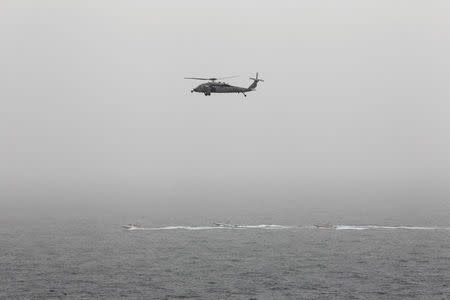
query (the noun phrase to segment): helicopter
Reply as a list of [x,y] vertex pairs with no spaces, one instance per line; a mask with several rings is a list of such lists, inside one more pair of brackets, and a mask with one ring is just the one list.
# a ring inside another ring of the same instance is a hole
[[189,77],[185,77],[185,79],[203,80],[207,80],[209,82],[201,84],[192,90],[191,89],[191,93],[195,92],[202,93],[206,96],[210,96],[212,92],[213,93],[242,93],[246,98],[246,92],[254,91],[259,81],[263,82],[264,80],[258,78],[258,72],[255,78],[250,78],[254,82],[247,88],[243,87],[233,86],[223,82],[217,81],[218,80],[239,77],[237,76],[233,76],[217,78],[207,78]]

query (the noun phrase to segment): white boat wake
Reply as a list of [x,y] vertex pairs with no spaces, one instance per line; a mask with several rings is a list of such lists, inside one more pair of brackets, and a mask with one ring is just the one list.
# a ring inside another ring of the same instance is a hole
[[271,225],[262,224],[260,225],[244,225],[222,226],[175,226],[155,227],[151,227],[147,228],[143,227],[137,228],[135,227],[127,229],[128,231],[141,230],[205,230],[226,229],[230,230],[243,229],[270,229],[274,230],[279,229],[286,229],[295,228],[294,226],[290,226],[276,225],[271,224]]
[[385,230],[402,229],[407,230],[450,230],[450,228],[448,227],[431,227],[409,226],[389,226],[369,225],[336,225],[333,229],[340,230],[370,230],[368,229]]
[[268,230],[275,230],[298,229],[330,230],[450,230],[450,227],[441,227],[403,226],[391,226],[369,225],[334,225],[329,228],[317,228],[314,226],[293,226],[270,224],[262,224],[258,225],[244,225],[222,226],[176,226],[154,227],[138,227],[124,228],[128,231],[150,231],[173,230],[218,230],[216,229],[225,230],[253,229]]
[[146,227],[140,228],[136,228],[130,230],[201,230],[218,229],[222,229],[221,227],[207,226],[166,226],[164,227],[158,227],[144,228]]

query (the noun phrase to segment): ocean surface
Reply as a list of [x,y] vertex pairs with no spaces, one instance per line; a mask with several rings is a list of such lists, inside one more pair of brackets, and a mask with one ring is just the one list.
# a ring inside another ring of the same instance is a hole
[[124,230],[121,226],[123,222],[108,218],[74,216],[61,218],[46,218],[27,220],[12,216],[1,218],[0,231],[0,299],[114,299],[119,298],[142,299],[450,299],[450,227],[409,224],[337,224],[331,229],[319,229],[309,224],[278,223],[280,224],[240,223],[240,228],[220,228],[206,222],[202,224],[176,222],[156,224],[141,217],[142,229]]

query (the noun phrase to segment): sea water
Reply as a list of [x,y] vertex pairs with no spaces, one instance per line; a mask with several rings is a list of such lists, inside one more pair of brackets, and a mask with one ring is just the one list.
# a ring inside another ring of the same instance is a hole
[[124,230],[116,218],[93,215],[23,219],[17,216],[2,219],[0,230],[0,299],[114,299],[119,298],[142,299],[409,299],[450,299],[450,227],[440,226],[364,224],[337,224],[331,229],[316,228],[310,224],[298,224],[283,222],[276,224],[247,223],[235,228],[216,227],[209,223],[198,224],[172,220],[170,225],[164,222],[156,224],[144,219],[142,229]]

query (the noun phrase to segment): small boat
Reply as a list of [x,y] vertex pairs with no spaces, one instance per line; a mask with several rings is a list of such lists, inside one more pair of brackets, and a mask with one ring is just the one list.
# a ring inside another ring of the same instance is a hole
[[127,230],[141,229],[143,227],[139,224],[129,224],[125,225],[122,225],[122,229],[123,228]]
[[336,227],[328,223],[324,224],[315,224],[313,225],[315,228],[319,228],[332,229]]

